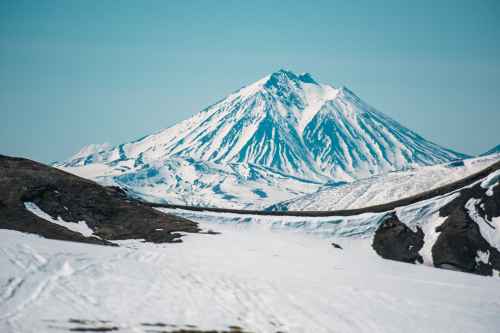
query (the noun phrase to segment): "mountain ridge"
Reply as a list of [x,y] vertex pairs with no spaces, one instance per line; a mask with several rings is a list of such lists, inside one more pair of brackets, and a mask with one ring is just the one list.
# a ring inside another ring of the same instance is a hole
[[497,154],[500,153],[500,144],[496,146],[480,155],[481,156],[485,156],[493,154]]

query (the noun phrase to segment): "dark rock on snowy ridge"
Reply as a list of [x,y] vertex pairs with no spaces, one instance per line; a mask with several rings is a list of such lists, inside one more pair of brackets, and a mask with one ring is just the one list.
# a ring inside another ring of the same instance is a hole
[[[26,159],[4,156],[0,155],[0,216],[0,229],[8,229],[38,234],[46,238],[110,245],[112,240],[135,239],[143,239],[149,242],[173,242],[180,241],[178,232],[199,232],[197,224],[189,220],[160,212],[139,202],[127,199],[127,195],[121,189],[103,187],[93,182],[45,165]],[[65,226],[75,226],[82,220],[91,231],[91,235],[85,235]],[[36,211],[30,210],[29,207],[36,207]]]
[[383,222],[379,226],[374,237],[372,247],[382,258],[412,263],[418,262],[422,264],[423,260],[419,252],[424,243],[424,234],[421,228],[417,227],[417,232],[412,231],[408,226],[401,222],[395,213],[390,213],[383,218]]
[[432,254],[434,265],[438,267],[444,267],[485,275],[491,275],[494,269],[500,272],[500,252],[493,240],[484,239],[490,234],[496,232],[498,235],[499,222],[495,224],[493,219],[500,217],[500,172],[489,177],[484,181],[473,186],[462,189],[458,197],[440,209],[440,215],[448,218],[436,230],[440,235],[432,248]]
[[[432,230],[427,230],[426,233],[435,232],[439,235],[428,239],[436,239],[431,245],[432,264],[437,267],[484,275],[492,275],[496,269],[500,273],[500,164],[496,163],[478,174],[459,182],[461,188],[456,188],[445,194],[441,192],[435,199],[450,197],[449,201],[439,208],[439,216],[446,217],[444,221]],[[382,218],[374,236],[372,247],[382,258],[414,263],[423,261],[419,252],[424,245],[425,233],[417,224],[415,232],[402,222],[394,212],[390,212]]]

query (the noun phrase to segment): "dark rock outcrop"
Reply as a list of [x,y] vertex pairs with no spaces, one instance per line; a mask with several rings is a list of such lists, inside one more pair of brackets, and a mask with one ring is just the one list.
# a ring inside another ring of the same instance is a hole
[[[9,229],[38,234],[48,238],[111,245],[113,240],[134,239],[143,239],[150,242],[173,242],[180,241],[178,232],[198,232],[197,223],[176,216],[165,214],[139,202],[128,199],[126,194],[123,190],[113,187],[107,188],[90,181],[51,167],[26,159],[9,157],[0,155],[0,224],[0,228]],[[32,202],[54,218],[61,217],[64,221],[73,222],[84,221],[94,232],[95,237],[85,237],[81,234],[70,230],[64,227],[47,221],[35,215],[26,209],[24,202]]]
[[410,263],[423,262],[422,258],[418,252],[423,246],[424,233],[418,226],[416,232],[412,231],[408,226],[401,222],[395,213],[389,213],[383,217],[382,221],[375,233],[372,245],[373,249],[383,258]]
[[[500,214],[500,161],[473,175],[454,183],[415,197],[409,202],[402,200],[388,205],[397,204],[401,207],[416,203],[415,199],[420,198],[424,200],[431,199],[431,195],[443,197],[447,196],[451,199],[439,209],[439,216],[447,218],[435,230],[438,236],[431,248],[431,253],[434,266],[438,267],[483,275],[492,275],[493,271],[500,271],[500,252],[493,233],[500,227],[498,218]],[[383,258],[407,262],[423,262],[422,257],[418,254],[424,243],[424,232],[418,226],[416,233],[399,220],[395,213],[390,213],[384,217],[375,234],[372,246],[377,253]]]
[[[500,271],[500,252],[487,241],[481,233],[478,223],[483,223],[483,227],[494,229],[500,227],[491,223],[493,217],[500,217],[500,186],[495,186],[490,193],[478,183],[471,187],[462,189],[459,196],[440,209],[440,216],[447,217],[443,224],[436,228],[436,232],[441,233],[432,248],[433,261],[435,266],[449,268],[484,275],[491,275],[494,268]],[[487,263],[478,259],[478,252],[487,254]],[[475,212],[483,221],[476,222],[472,217]],[[473,204],[468,202],[474,200]]]

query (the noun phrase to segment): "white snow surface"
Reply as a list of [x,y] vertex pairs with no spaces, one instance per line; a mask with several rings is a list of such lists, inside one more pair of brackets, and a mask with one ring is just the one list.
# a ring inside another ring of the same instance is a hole
[[[200,329],[224,329],[233,324],[251,332],[451,332],[495,332],[500,325],[500,291],[498,279],[384,260],[373,254],[367,239],[338,239],[344,250],[334,249],[327,240],[304,234],[268,230],[252,227],[239,228],[232,225],[217,225],[202,223],[202,227],[220,231],[221,235],[188,234],[181,244],[152,244],[125,240],[120,248],[114,248],[50,240],[13,231],[0,230],[0,332],[55,332],[84,327],[119,327],[121,332],[146,332],[153,329],[140,323],[160,323],[176,325],[180,328],[195,324]],[[78,324],[74,319],[87,321]]]
[[[369,213],[346,217],[295,217],[259,216],[165,209],[160,210],[189,218],[199,223],[202,229],[216,231],[222,234],[185,234],[181,244],[154,244],[133,240],[121,241],[119,248],[49,240],[33,235],[7,230],[0,231],[0,332],[58,332],[62,330],[118,327],[120,332],[144,332],[175,329],[171,326],[146,327],[143,323],[173,325],[178,329],[194,325],[198,328],[222,330],[232,326],[238,326],[250,332],[495,332],[500,326],[500,279],[433,268],[430,250],[437,236],[430,232],[443,221],[438,209],[460,195],[456,192],[396,209],[399,219],[413,229],[418,225],[424,230],[426,243],[421,253],[424,258],[424,265],[413,265],[382,259],[371,249],[371,238],[385,213]],[[480,226],[482,235],[487,225],[474,214],[475,201],[466,204],[471,216]],[[499,247],[491,230],[485,237],[492,245]],[[477,253],[477,260],[488,261],[490,253]],[[335,249],[330,242],[340,244],[343,249]],[[497,228],[500,221],[496,218],[492,221]]]
[[49,222],[60,225],[70,230],[81,234],[86,237],[89,237],[93,235],[93,229],[89,228],[85,221],[71,222],[64,221],[59,215],[56,220],[51,216],[38,207],[35,203],[31,202],[24,202],[26,209],[37,216]]

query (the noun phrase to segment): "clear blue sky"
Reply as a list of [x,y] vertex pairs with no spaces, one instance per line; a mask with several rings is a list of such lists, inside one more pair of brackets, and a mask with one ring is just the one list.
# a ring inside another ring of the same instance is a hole
[[287,68],[297,72],[311,72],[320,82],[347,86],[370,104],[431,140],[456,150],[471,154],[483,152],[500,142],[500,0],[457,1],[187,1],[41,1],[1,0],[0,8],[0,153],[27,157],[47,162],[64,159],[87,144],[106,142],[115,144],[132,140],[179,122],[231,92],[280,68]]

